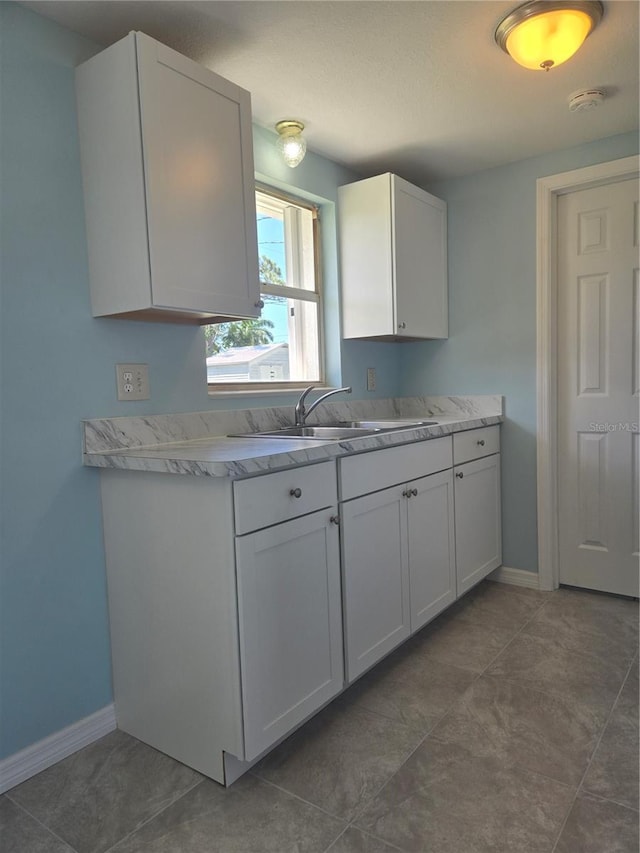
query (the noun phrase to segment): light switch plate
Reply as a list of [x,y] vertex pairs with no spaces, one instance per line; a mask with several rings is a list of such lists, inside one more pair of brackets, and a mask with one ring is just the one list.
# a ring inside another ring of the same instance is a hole
[[150,391],[148,369],[148,364],[116,364],[117,399],[125,401],[146,400],[150,398]]

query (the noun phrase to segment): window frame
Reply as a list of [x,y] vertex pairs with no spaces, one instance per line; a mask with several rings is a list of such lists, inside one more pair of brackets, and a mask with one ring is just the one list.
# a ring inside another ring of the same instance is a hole
[[260,281],[260,294],[283,296],[300,301],[313,302],[317,307],[317,322],[319,374],[318,380],[306,380],[247,382],[207,382],[209,395],[226,395],[294,392],[302,390],[312,384],[320,389],[328,387],[326,380],[324,322],[324,304],[322,283],[320,210],[318,205],[290,193],[260,182],[255,182],[255,191],[300,208],[310,211],[312,216],[313,262],[315,291],[281,285],[274,285]]

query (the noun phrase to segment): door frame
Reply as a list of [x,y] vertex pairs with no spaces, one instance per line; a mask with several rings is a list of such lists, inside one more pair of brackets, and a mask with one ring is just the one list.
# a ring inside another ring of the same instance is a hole
[[553,590],[559,587],[557,459],[557,205],[559,196],[575,191],[634,178],[640,176],[640,154],[541,178],[536,181],[537,207],[537,480],[538,552],[539,588],[545,590]]

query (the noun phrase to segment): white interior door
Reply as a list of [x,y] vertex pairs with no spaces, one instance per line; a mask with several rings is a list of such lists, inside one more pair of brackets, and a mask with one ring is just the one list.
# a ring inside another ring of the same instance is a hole
[[639,461],[640,309],[638,180],[630,180],[562,195],[558,201],[558,499],[559,578],[561,583],[638,597],[638,479]]

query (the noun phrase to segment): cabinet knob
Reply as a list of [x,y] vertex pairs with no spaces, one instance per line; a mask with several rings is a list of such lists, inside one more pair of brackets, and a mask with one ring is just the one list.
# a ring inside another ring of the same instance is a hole
[[292,488],[289,493],[291,497],[297,498],[301,498],[302,494],[302,492],[301,488]]
[[414,488],[410,490],[412,496],[416,497],[418,494],[418,490],[415,488]]
[[456,477],[462,479],[464,475],[463,472],[456,472]]
[[407,489],[402,492],[402,496],[408,498],[410,498],[412,494],[412,490],[411,489]]
[[398,328],[401,329],[405,329],[406,327],[406,322],[399,322],[398,324]]
[[340,523],[340,519],[338,515],[335,515],[330,517],[329,522],[337,526],[339,526]]
[[264,307],[264,301],[261,299],[254,303],[254,307],[261,309]]
[[479,440],[477,442],[478,447],[479,446],[485,446],[485,440],[483,439]]

